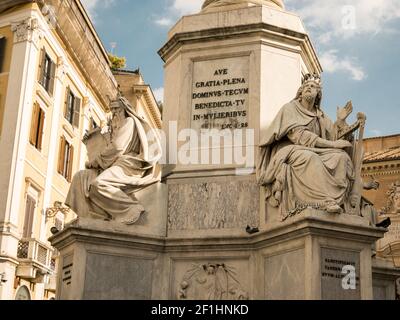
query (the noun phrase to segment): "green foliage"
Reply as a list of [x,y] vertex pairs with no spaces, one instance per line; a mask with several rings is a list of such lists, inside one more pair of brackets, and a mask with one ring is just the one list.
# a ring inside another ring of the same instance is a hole
[[111,67],[114,69],[122,69],[126,67],[126,58],[124,57],[119,57],[110,53],[108,53],[109,60],[111,61]]

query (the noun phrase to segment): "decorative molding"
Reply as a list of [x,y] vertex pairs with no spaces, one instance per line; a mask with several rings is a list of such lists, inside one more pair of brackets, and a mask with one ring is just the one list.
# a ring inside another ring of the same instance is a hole
[[38,83],[36,92],[39,98],[43,101],[44,105],[48,108],[54,105],[54,97],[50,96],[46,90]]
[[65,62],[63,57],[58,57],[57,62],[56,75],[56,77],[59,81],[63,82],[64,79],[67,74],[68,68]]
[[39,42],[43,36],[42,31],[39,26],[38,20],[35,18],[29,18],[19,22],[13,23],[12,22],[11,29],[14,33],[14,43],[18,43],[22,42],[29,41],[33,43],[38,47],[39,46]]
[[178,288],[178,299],[183,300],[189,299],[190,300],[249,300],[248,292],[244,290],[238,279],[234,268],[223,264],[214,264],[209,263],[205,264],[193,264],[193,267],[186,272]]
[[83,96],[82,103],[83,108],[88,107],[86,106],[90,106],[90,98],[86,96],[84,98]]
[[28,189],[30,185],[31,186],[38,191],[39,195],[44,191],[44,187],[43,187],[38,183],[30,177],[26,177],[25,179],[26,185],[26,189]]

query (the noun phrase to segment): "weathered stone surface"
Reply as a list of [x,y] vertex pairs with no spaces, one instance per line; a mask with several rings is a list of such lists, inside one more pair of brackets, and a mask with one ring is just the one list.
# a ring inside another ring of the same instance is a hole
[[169,229],[174,230],[207,229],[244,228],[248,225],[253,226],[258,226],[259,198],[259,188],[255,182],[249,181],[233,181],[235,182],[217,183],[179,184],[173,184],[169,185],[169,202],[168,206],[169,218]]
[[[309,210],[294,218],[295,223],[284,223],[252,235],[244,232],[235,236],[222,236],[223,230],[213,231],[213,236],[205,237],[158,237],[131,232],[127,226],[123,229],[94,227],[88,223],[67,225],[65,229],[51,239],[52,243],[60,252],[59,276],[64,276],[66,288],[60,285],[57,295],[57,299],[188,299],[246,299],[322,299],[321,291],[321,282],[322,248],[334,249],[333,255],[337,260],[342,252],[360,252],[361,286],[361,299],[372,299],[371,252],[371,243],[383,235],[383,230],[371,227],[367,224],[330,222],[331,216]],[[395,290],[394,281],[400,274],[387,263],[373,265],[374,286],[386,287],[387,299],[393,299]],[[231,277],[225,283],[229,289],[228,293],[222,290],[220,283],[227,276]],[[363,217],[352,217],[364,221]]]
[[265,298],[271,300],[294,300],[305,299],[305,257],[304,259],[305,252],[304,248],[293,251],[284,253],[266,258],[265,261]]
[[119,300],[123,299],[142,300],[151,299],[153,267],[153,261],[136,258],[103,254],[88,253],[87,258],[84,295],[82,299],[89,300]]

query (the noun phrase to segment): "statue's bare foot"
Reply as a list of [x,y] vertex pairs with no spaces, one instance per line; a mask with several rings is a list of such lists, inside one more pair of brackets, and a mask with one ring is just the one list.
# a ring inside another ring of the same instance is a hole
[[326,209],[328,213],[333,213],[338,214],[342,213],[342,208],[337,204],[331,204],[329,205],[328,205]]
[[144,208],[142,206],[138,205],[139,206],[136,206],[132,209],[124,220],[122,220],[122,223],[126,225],[132,225],[136,223],[144,212],[145,212]]
[[139,219],[142,213],[146,212],[144,211],[143,211],[137,216],[135,216],[129,219],[123,221],[124,224],[127,225],[132,225],[136,223]]

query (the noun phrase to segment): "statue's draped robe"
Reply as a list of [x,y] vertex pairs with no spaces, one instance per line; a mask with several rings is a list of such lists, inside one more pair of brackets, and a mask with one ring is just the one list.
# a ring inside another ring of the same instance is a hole
[[124,120],[118,129],[114,131],[110,145],[95,158],[100,168],[81,171],[74,176],[68,196],[65,203],[81,217],[96,216],[113,219],[119,218],[124,219],[137,219],[144,209],[132,193],[133,192],[156,181],[153,168],[160,156],[161,150],[152,155],[149,154],[149,147],[146,135],[146,124],[138,117],[132,115]]
[[281,215],[283,220],[309,207],[324,209],[329,205],[334,203],[342,205],[349,194],[354,178],[354,171],[352,162],[349,156],[345,151],[337,149],[317,148],[316,143],[317,139],[336,140],[336,130],[334,125],[319,108],[315,113],[305,109],[298,101],[294,100],[283,107],[265,134],[260,150],[259,162],[257,168],[257,177],[260,184],[265,186],[267,199],[274,206],[280,205]]

